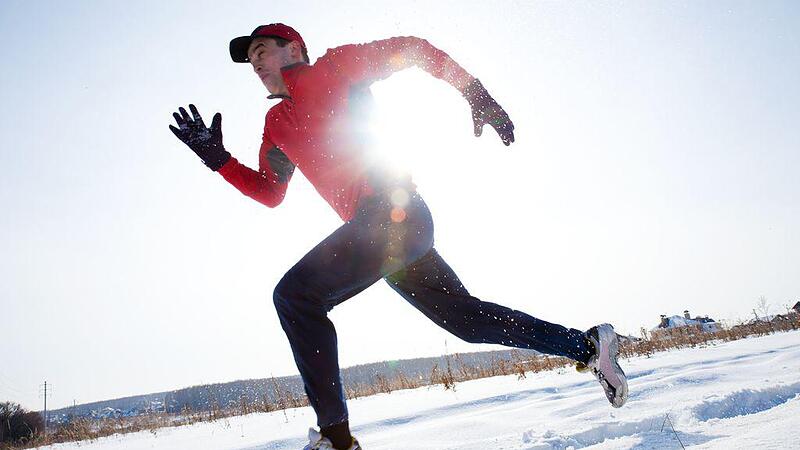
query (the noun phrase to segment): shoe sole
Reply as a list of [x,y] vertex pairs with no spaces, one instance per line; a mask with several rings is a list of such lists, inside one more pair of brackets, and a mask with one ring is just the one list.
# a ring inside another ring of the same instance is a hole
[[598,337],[600,348],[597,365],[607,380],[603,380],[614,389],[614,396],[609,399],[613,407],[618,408],[622,407],[626,403],[628,396],[628,388],[626,376],[616,360],[619,352],[619,342],[616,334],[611,325],[604,324],[597,327]]

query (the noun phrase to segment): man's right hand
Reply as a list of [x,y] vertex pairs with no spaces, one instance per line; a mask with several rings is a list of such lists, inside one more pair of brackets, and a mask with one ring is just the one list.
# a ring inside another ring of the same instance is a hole
[[480,81],[476,78],[464,89],[462,93],[469,103],[472,110],[475,137],[479,137],[482,133],[483,126],[487,124],[493,127],[497,132],[503,143],[508,147],[514,140],[514,126],[508,115],[505,111],[494,99],[484,87]]
[[204,164],[214,171],[219,170],[231,157],[230,153],[226,151],[222,143],[221,120],[221,113],[216,113],[213,118],[210,129],[206,127],[196,107],[190,103],[191,117],[183,107],[178,108],[180,113],[172,113],[179,127],[171,125],[169,127],[174,134],[200,157]]

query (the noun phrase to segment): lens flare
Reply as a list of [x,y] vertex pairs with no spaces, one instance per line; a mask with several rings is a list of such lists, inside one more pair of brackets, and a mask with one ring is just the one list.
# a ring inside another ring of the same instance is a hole
[[391,218],[392,222],[396,223],[400,223],[404,221],[406,218],[406,213],[404,209],[400,207],[394,207],[391,212]]
[[390,198],[392,205],[399,208],[405,208],[408,204],[410,199],[409,194],[405,189],[401,188],[397,188],[391,193]]

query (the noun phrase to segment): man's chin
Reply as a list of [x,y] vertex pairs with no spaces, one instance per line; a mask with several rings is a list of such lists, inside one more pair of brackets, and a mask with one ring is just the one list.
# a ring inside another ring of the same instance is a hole
[[269,84],[265,81],[267,80],[261,80],[262,82],[262,84],[268,92],[268,93],[273,94],[273,89],[271,89]]

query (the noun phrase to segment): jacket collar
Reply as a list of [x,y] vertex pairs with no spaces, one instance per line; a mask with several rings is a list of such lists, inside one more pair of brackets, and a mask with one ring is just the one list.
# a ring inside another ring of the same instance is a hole
[[297,82],[297,78],[304,68],[309,66],[309,64],[304,62],[298,62],[282,67],[280,70],[289,94],[290,95],[274,94],[268,96],[269,99],[291,99]]

